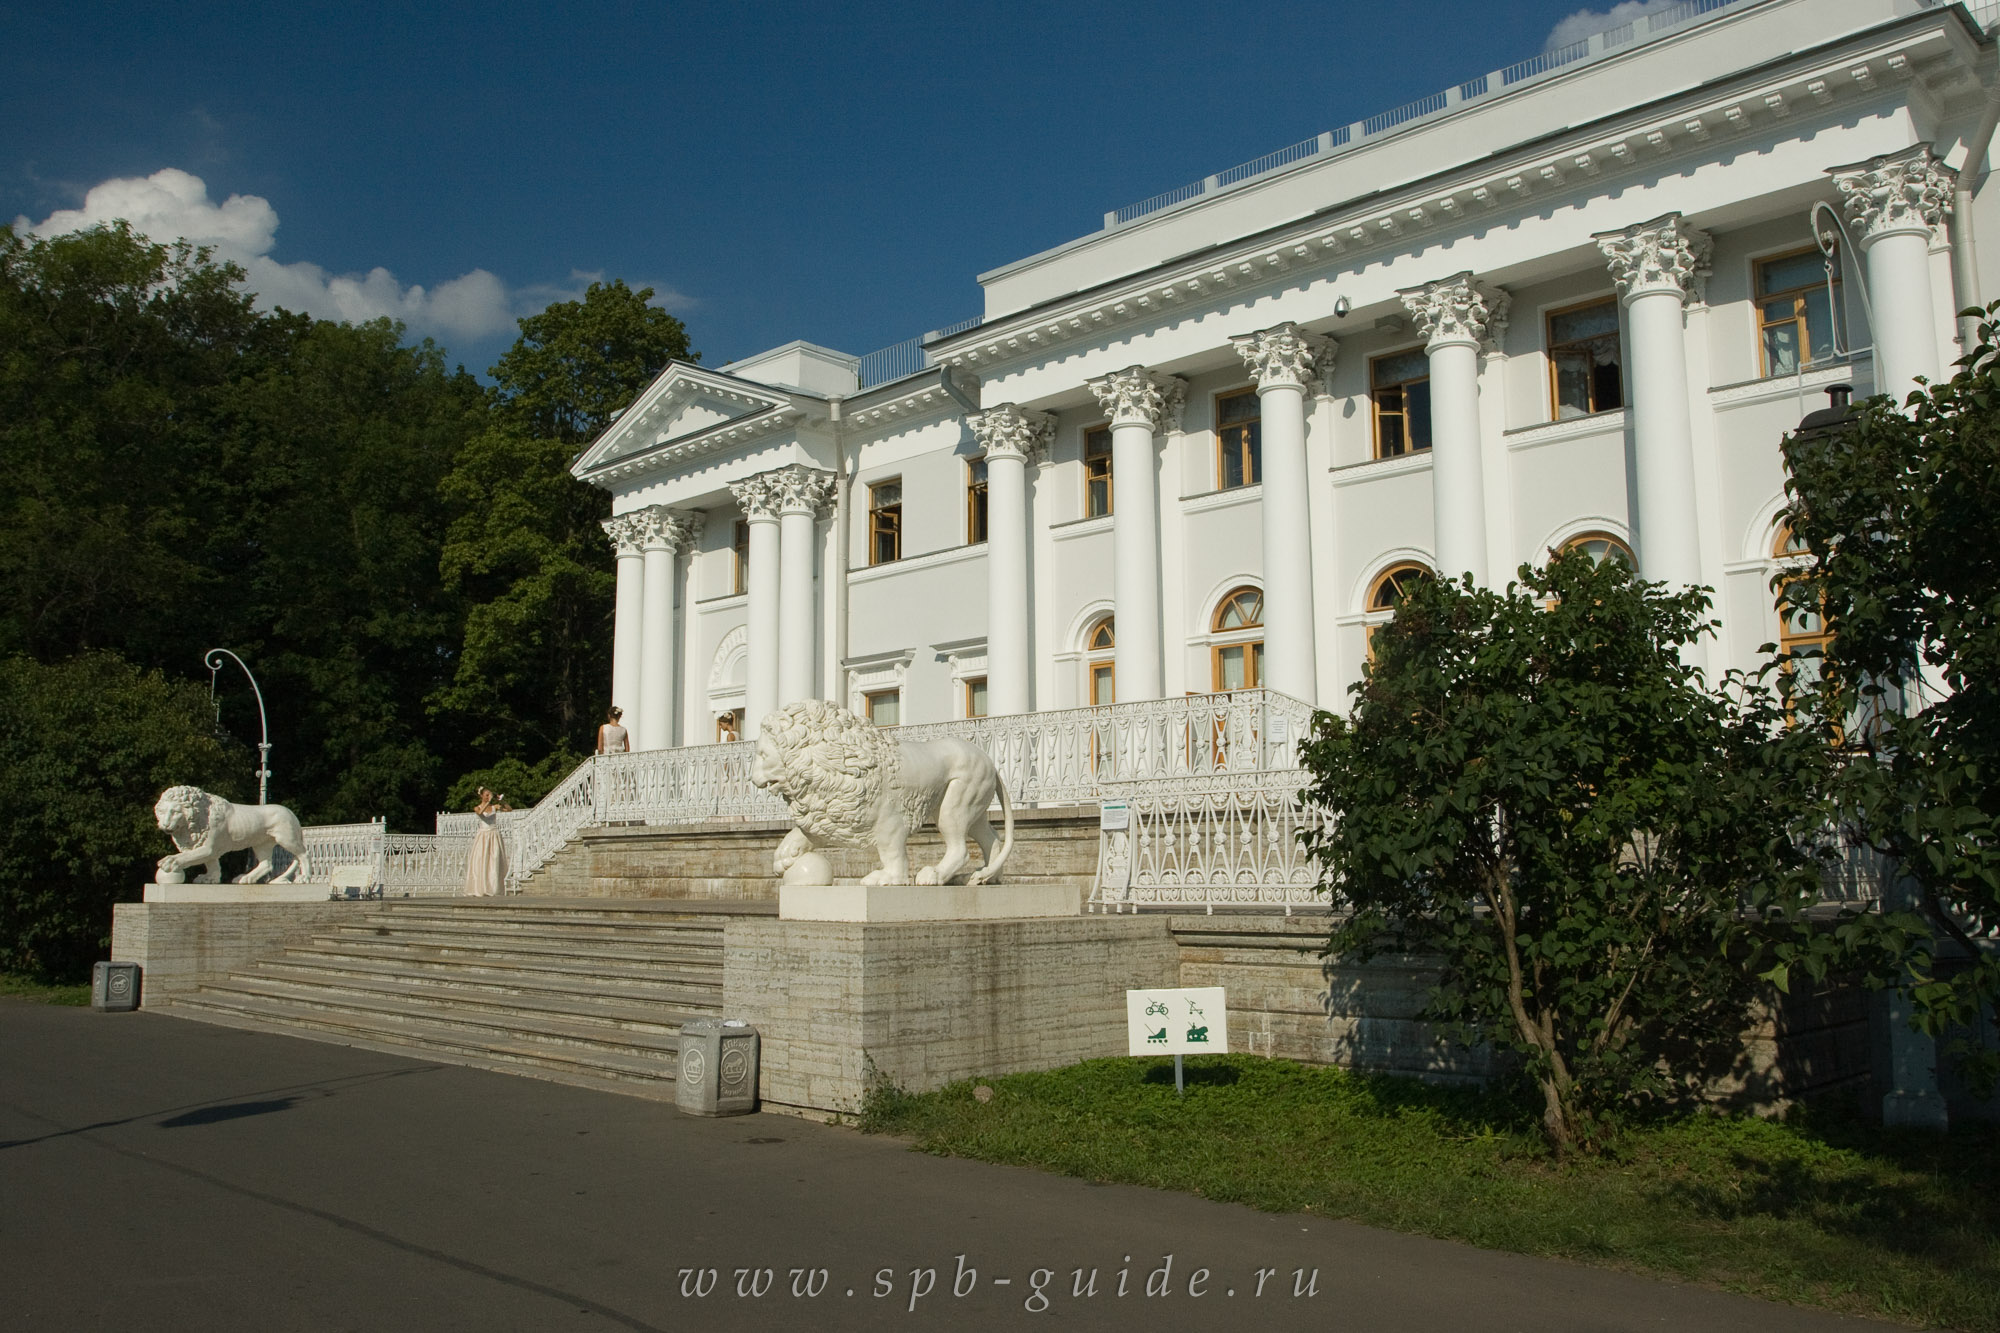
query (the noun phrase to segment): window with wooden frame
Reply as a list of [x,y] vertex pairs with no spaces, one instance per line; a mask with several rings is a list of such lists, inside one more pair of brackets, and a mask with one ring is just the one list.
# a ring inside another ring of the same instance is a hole
[[1430,449],[1432,441],[1428,355],[1420,348],[1376,357],[1370,363],[1375,435],[1375,457],[1385,459]]
[[968,544],[980,544],[988,541],[988,465],[984,456],[967,460],[966,491],[966,539]]
[[1418,583],[1435,578],[1433,571],[1417,562],[1407,562],[1393,566],[1379,575],[1370,589],[1366,613],[1369,619],[1365,630],[1369,657],[1372,661],[1372,643],[1376,630],[1393,618],[1397,605]]
[[1546,336],[1550,366],[1552,419],[1561,420],[1622,408],[1625,404],[1623,381],[1623,358],[1617,298],[1609,297],[1547,314]]
[[1218,449],[1218,489],[1226,490],[1259,483],[1261,479],[1261,402],[1257,389],[1249,388],[1218,395],[1215,400]]
[[1115,651],[1115,626],[1113,617],[1107,616],[1094,626],[1087,637],[1089,703],[1095,706],[1115,703],[1115,663],[1109,655]]
[[[1773,556],[1780,564],[1783,578],[1777,603],[1780,630],[1779,645],[1781,653],[1806,659],[1823,658],[1833,636],[1824,613],[1823,604],[1806,606],[1793,603],[1784,594],[1785,589],[1800,576],[1811,559],[1810,550],[1792,532],[1787,524],[1780,528],[1773,545]],[[1805,667],[1812,677],[1817,675],[1817,663]]]
[[982,718],[988,716],[988,685],[987,678],[982,676],[964,680],[964,698],[965,718]]
[[1815,246],[1800,251],[1759,261],[1756,265],[1756,286],[1760,349],[1764,375],[1781,377],[1835,356],[1834,333],[1841,292],[1837,262],[1829,276],[1828,259]]
[[732,593],[741,594],[747,592],[750,538],[750,523],[746,520],[737,520],[734,525],[733,544],[734,555]]
[[1263,644],[1261,633],[1255,638],[1248,637],[1247,632],[1262,630],[1262,595],[1256,588],[1244,587],[1233,590],[1223,600],[1212,621],[1212,631],[1219,636],[1244,636],[1237,641],[1218,643],[1212,647],[1212,682],[1216,693],[1261,687]]
[[1112,433],[1109,425],[1085,429],[1083,437],[1084,480],[1085,486],[1084,517],[1099,517],[1111,514],[1113,501],[1112,480]]
[[863,697],[865,717],[876,726],[887,727],[900,725],[900,689],[866,693]]
[[1565,552],[1581,550],[1590,555],[1594,563],[1602,563],[1608,559],[1617,559],[1629,569],[1636,569],[1636,562],[1628,545],[1621,540],[1609,534],[1598,532],[1591,532],[1574,536],[1563,543],[1561,550]]
[[871,484],[869,488],[869,564],[876,565],[898,561],[902,555],[902,488],[900,478],[893,478]]

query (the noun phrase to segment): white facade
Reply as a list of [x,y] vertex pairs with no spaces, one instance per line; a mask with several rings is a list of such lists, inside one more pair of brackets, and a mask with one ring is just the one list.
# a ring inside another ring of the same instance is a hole
[[[1780,630],[1769,587],[1783,481],[1779,439],[1836,384],[1897,391],[1946,372],[1958,346],[1953,313],[1987,291],[1954,291],[1952,245],[2000,246],[2000,202],[1977,194],[1969,236],[1950,234],[1951,195],[1994,79],[1995,50],[1966,11],[1903,0],[1737,0],[1688,6],[1599,35],[1576,54],[1479,78],[1410,109],[1310,141],[1281,166],[1214,177],[1169,204],[1120,211],[1098,232],[983,275],[985,314],[975,327],[925,341],[923,370],[862,389],[859,359],[798,343],[719,370],[674,364],[578,459],[576,474],[613,492],[619,581],[613,694],[641,747],[712,742],[721,717],[817,695],[907,723],[1084,705],[1192,693],[1254,683],[1337,709],[1362,671],[1381,578],[1406,565],[1498,583],[1574,538],[1609,539],[1629,547],[1647,577],[1712,586],[1722,629],[1706,665],[1751,667]],[[1824,201],[1848,226],[1830,297],[1807,215]],[[1092,513],[1092,452],[1109,454],[1109,513]],[[984,483],[984,534],[967,487]]]

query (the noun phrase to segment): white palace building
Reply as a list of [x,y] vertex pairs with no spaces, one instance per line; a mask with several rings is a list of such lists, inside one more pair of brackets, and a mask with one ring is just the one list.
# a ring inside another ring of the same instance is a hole
[[1624,552],[1647,578],[1713,587],[1722,628],[1707,665],[1754,667],[1760,645],[1818,630],[1780,623],[1769,585],[1783,547],[1781,437],[1837,385],[1897,395],[1948,372],[1961,336],[1953,312],[1983,299],[1975,242],[2000,265],[2000,198],[1981,191],[2000,80],[1978,13],[1914,0],[1691,0],[1107,215],[1102,230],[984,273],[981,317],[865,358],[798,342],[716,369],[675,362],[576,460],[575,475],[612,493],[618,569],[613,697],[643,751],[749,737],[765,711],[803,697],[833,698],[885,724],[936,723],[1256,689],[1339,710],[1402,580],[1440,574],[1504,584],[1518,566],[1577,543]]

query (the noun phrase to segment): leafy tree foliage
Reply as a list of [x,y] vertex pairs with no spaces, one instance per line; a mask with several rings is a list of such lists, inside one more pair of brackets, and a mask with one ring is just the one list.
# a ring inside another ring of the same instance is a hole
[[[1919,1025],[1938,1037],[1977,1028],[1981,1008],[2000,996],[2000,959],[1990,945],[2000,926],[2000,545],[1993,540],[2000,488],[2000,302],[1982,313],[1979,341],[1949,381],[1913,392],[1902,410],[1884,396],[1861,404],[1844,429],[1795,435],[1784,442],[1790,502],[1782,517],[1809,554],[1801,568],[1781,575],[1782,595],[1793,605],[1823,613],[1836,635],[1828,652],[1792,672],[1801,714],[1838,730],[1850,753],[1832,787],[1847,834],[1901,865],[1900,902],[1851,922],[1843,931],[1872,964],[1874,981],[1903,987],[1911,995]],[[1992,1059],[1986,1055],[1970,1071],[1992,1078]],[[1819,971],[1827,959],[1809,955],[1802,960]]]
[[1302,756],[1314,779],[1306,794],[1333,818],[1307,842],[1347,914],[1331,933],[1329,956],[1362,959],[1389,948],[1436,953],[1445,965],[1428,1014],[1516,1056],[1542,1094],[1544,1131],[1558,1154],[1589,1143],[1607,1114],[1694,1094],[1733,1056],[1756,981],[1749,965],[1779,926],[1759,919],[1798,910],[1816,895],[1819,872],[1790,836],[1814,820],[1814,777],[1825,760],[1817,737],[1787,728],[1774,696],[1734,678],[1716,693],[1684,662],[1681,649],[1709,631],[1705,592],[1674,593],[1639,580],[1621,563],[1570,553],[1501,592],[1438,582],[1418,585],[1374,638],[1374,656],[1347,719],[1321,712]]
[[[558,303],[520,322],[523,336],[495,367],[490,423],[462,452],[443,489],[453,514],[441,557],[445,581],[467,601],[463,646],[451,682],[434,697],[440,715],[465,732],[487,766],[512,756],[524,764],[525,785],[508,788],[517,798],[534,799],[588,751],[610,676],[613,559],[599,524],[610,514],[608,495],[575,479],[568,471],[580,449],[674,359],[694,360],[682,322],[648,303],[653,291],[595,282],[580,301]],[[492,776],[484,766],[460,783]]]
[[49,667],[22,656],[0,659],[0,805],[9,815],[0,825],[0,968],[50,979],[75,977],[107,949],[112,902],[132,895],[171,846],[154,825],[151,809],[160,790],[177,783],[196,783],[237,799],[255,799],[244,755],[215,739],[207,691],[197,684],[169,681],[161,672],[143,672],[109,653],[88,653]]

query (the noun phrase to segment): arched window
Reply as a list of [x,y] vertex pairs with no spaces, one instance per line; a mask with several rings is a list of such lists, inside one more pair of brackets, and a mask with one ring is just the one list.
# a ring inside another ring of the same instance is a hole
[[1219,636],[1227,636],[1234,641],[1216,643],[1212,650],[1213,689],[1218,692],[1260,687],[1262,683],[1262,594],[1256,588],[1242,587],[1231,591],[1221,602],[1212,621],[1212,631]]
[[1369,656],[1372,661],[1372,642],[1375,631],[1392,618],[1397,604],[1419,584],[1435,577],[1430,569],[1416,562],[1406,562],[1391,567],[1379,575],[1370,589],[1366,612],[1366,632]]
[[1608,559],[1617,559],[1629,569],[1636,569],[1636,562],[1630,549],[1625,542],[1609,534],[1598,532],[1590,532],[1575,536],[1564,542],[1561,549],[1564,553],[1581,550],[1589,554],[1595,563],[1602,563]]
[[1092,627],[1086,638],[1089,701],[1091,705],[1107,705],[1115,702],[1115,664],[1112,658],[1115,647],[1114,617],[1106,616]]

